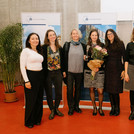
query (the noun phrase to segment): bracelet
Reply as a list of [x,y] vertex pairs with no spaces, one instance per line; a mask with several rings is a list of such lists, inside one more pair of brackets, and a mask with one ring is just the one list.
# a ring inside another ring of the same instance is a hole
[[30,82],[28,81],[26,82],[24,83],[26,83]]

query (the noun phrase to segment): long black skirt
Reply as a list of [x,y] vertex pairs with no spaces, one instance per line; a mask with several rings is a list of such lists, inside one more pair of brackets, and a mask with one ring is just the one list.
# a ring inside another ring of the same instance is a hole
[[31,89],[27,89],[24,85],[25,97],[25,126],[28,126],[33,125],[37,123],[40,123],[41,121],[42,116],[43,112],[43,75],[42,71],[33,71],[27,70],[27,74],[30,82],[31,84]]

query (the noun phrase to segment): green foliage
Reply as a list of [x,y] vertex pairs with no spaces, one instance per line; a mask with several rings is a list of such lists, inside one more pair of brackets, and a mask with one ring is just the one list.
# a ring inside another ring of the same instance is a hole
[[2,68],[2,77],[5,88],[5,92],[14,92],[14,86],[15,74],[16,72],[19,68],[19,59],[20,53],[22,49],[22,27],[20,23],[16,23],[18,24],[14,24],[6,26],[5,28],[1,30],[0,35],[0,61]]
[[101,52],[101,51],[96,50],[98,49],[93,48],[93,51],[91,56],[94,60],[95,59],[103,60],[104,56]]
[[102,60],[105,58],[103,57],[108,55],[108,54],[96,49],[97,48],[93,48],[91,58],[101,60]]

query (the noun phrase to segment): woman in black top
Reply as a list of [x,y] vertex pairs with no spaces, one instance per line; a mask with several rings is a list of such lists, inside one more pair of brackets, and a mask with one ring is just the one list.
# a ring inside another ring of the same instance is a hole
[[91,56],[92,56],[92,52],[93,48],[97,46],[97,45],[103,48],[104,46],[104,44],[100,42],[99,35],[98,31],[96,29],[92,29],[94,30],[91,30],[88,38],[88,43],[86,47],[87,55],[85,56],[88,56],[88,59],[86,59],[87,61],[85,61],[85,69],[86,69],[84,73],[84,86],[85,88],[89,88],[90,93],[90,97],[92,101],[93,107],[93,116],[97,115],[97,109],[95,101],[95,89],[97,89],[99,102],[99,108],[98,110],[100,115],[103,116],[104,116],[104,112],[102,110],[103,95],[104,83],[104,64],[99,68],[94,68],[94,70],[92,71],[96,72],[94,79],[91,79],[91,72],[92,70],[87,66],[87,62],[89,62],[91,60],[93,60]]
[[131,113],[129,117],[129,120],[134,120],[134,29],[133,29],[131,37],[131,42],[128,43],[127,46],[125,54],[125,82],[126,80],[125,85],[125,89],[131,90],[130,91],[130,99]]
[[[47,102],[51,111],[51,115],[50,113],[49,118],[50,120],[53,119],[55,114],[59,116],[64,116],[58,109],[60,102],[60,101],[62,98],[62,72],[63,64],[62,66],[63,61],[62,54],[62,48],[59,44],[57,39],[56,34],[54,30],[48,30],[46,33],[44,43],[43,47],[42,45],[44,59],[43,66],[44,73],[45,79],[45,87],[47,98]],[[55,89],[55,104],[53,104],[52,89],[52,84],[54,85]]]
[[124,70],[123,72],[124,67],[122,59],[123,56],[124,58],[125,53],[125,49],[124,44],[119,38],[116,33],[113,29],[108,29],[106,32],[105,36],[105,40],[106,46],[108,52],[108,56],[105,65],[105,85],[104,90],[109,93],[110,100],[111,106],[111,108],[110,115],[114,115],[116,116],[120,114],[120,102],[119,93],[122,93],[123,91],[123,78]]

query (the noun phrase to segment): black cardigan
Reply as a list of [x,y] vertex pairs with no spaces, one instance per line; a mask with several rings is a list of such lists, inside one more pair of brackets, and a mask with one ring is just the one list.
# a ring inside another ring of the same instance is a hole
[[[68,55],[70,46],[70,42],[65,42],[64,46],[63,47],[63,52],[64,62],[63,67],[64,65],[63,69],[63,72],[66,72],[67,74],[68,70]],[[86,49],[85,44],[81,43],[81,46],[82,44],[84,55],[86,53]]]
[[[50,45],[44,45],[43,44],[42,49],[44,60],[42,64],[44,73],[45,73],[46,76],[48,72],[47,58],[47,47]],[[60,60],[61,72],[63,72],[63,51],[62,47],[59,48],[60,56]]]

